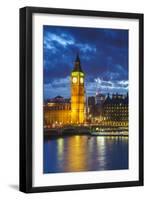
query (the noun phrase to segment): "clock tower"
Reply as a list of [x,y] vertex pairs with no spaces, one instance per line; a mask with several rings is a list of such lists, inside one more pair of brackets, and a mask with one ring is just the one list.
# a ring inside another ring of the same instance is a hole
[[84,81],[85,75],[81,67],[80,59],[78,53],[74,64],[74,68],[71,73],[71,123],[76,124],[80,124],[84,123],[85,117],[85,96]]

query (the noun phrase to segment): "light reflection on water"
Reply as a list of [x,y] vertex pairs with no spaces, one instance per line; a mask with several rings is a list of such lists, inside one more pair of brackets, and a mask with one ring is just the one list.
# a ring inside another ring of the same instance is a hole
[[71,136],[62,138],[50,139],[45,139],[44,144],[44,173],[70,172],[87,171],[107,170],[111,170],[128,169],[128,137],[116,137],[118,136],[112,137],[107,136],[93,137],[89,138],[88,136],[81,136],[75,135],[77,136]]

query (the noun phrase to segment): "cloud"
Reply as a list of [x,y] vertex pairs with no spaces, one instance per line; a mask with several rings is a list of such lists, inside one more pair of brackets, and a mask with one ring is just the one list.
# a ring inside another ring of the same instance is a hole
[[45,99],[50,98],[54,98],[56,96],[60,95],[66,98],[69,98],[70,96],[70,77],[68,76],[64,78],[59,78],[52,81],[52,83],[50,83],[44,84],[44,97]]
[[68,45],[74,44],[74,39],[72,37],[62,33],[63,34],[58,35],[53,33],[47,32],[49,33],[45,34],[44,40],[44,44],[47,46],[45,47],[49,49],[53,47],[53,44],[55,47],[55,43],[59,43],[57,44],[64,46],[62,47],[66,47]]
[[96,86],[97,90],[103,91],[105,93],[106,91],[110,93],[120,92],[125,93],[129,90],[128,89],[129,85],[128,80],[123,80],[119,81],[117,80],[113,80],[105,81],[99,78],[97,78],[96,80],[95,78]]
[[[115,81],[106,81],[99,78],[93,80],[89,80],[91,81],[85,80],[85,84],[86,94],[88,96],[93,96],[97,93],[96,92],[106,93],[104,94],[108,93],[112,94],[113,93],[119,93],[126,94],[128,91],[129,84],[127,80]],[[70,80],[70,76],[66,76],[68,77],[56,79],[50,83],[44,84],[44,97],[45,99],[49,98],[53,98],[56,96],[60,95],[66,98],[70,98],[71,92],[70,94],[71,89]]]
[[128,30],[124,30],[96,28],[70,27],[54,26],[43,26],[43,57],[44,79],[45,96],[55,96],[59,94],[62,96],[70,96],[70,85],[67,81],[67,77],[69,77],[72,70],[74,66],[74,62],[78,51],[80,55],[82,68],[85,73],[87,93],[92,94],[96,91],[96,83],[94,80],[98,78],[101,80],[101,88],[105,93],[108,89],[112,92],[118,90],[123,92],[127,89],[128,85],[123,83],[128,80]]
[[80,49],[80,52],[86,53],[89,52],[96,52],[96,47],[93,45],[89,46],[91,45],[85,43],[85,44],[78,43],[77,45],[76,43],[76,47]]

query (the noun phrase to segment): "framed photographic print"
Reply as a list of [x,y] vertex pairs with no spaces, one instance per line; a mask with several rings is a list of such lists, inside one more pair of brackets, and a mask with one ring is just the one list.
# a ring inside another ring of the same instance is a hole
[[106,188],[130,186],[139,186],[143,185],[143,14],[135,13],[127,13],[81,10],[77,10],[50,8],[26,7],[20,9],[20,191],[27,192],[44,192],[68,190]]

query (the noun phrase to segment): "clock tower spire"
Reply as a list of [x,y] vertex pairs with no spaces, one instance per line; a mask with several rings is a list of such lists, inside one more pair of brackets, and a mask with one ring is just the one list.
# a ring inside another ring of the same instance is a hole
[[79,54],[77,54],[74,65],[74,67],[71,73],[71,123],[76,124],[80,124],[84,123],[85,117],[85,94],[84,81],[85,75],[82,69]]
[[83,72],[82,68],[81,67],[81,63],[79,55],[79,53],[77,53],[76,59],[74,64],[73,73],[74,71],[77,72]]

